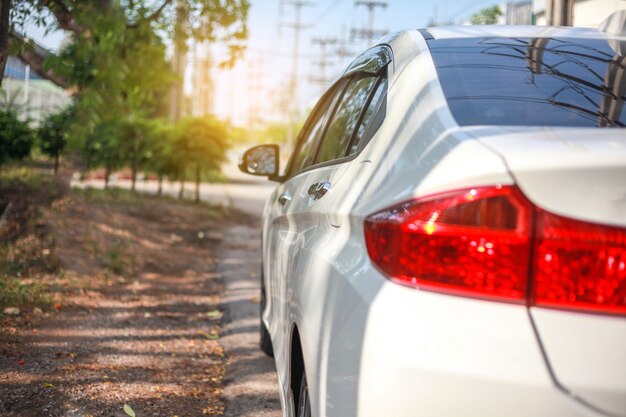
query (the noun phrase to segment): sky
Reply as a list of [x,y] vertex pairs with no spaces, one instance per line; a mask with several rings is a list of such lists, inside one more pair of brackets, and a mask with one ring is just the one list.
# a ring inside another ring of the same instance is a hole
[[[214,83],[214,111],[218,116],[232,120],[236,124],[245,125],[255,121],[267,122],[279,120],[284,113],[280,109],[286,106],[285,100],[292,71],[292,54],[294,42],[294,30],[283,24],[294,23],[295,11],[292,0],[251,0],[248,49],[243,59],[230,71],[211,69],[210,73]],[[351,29],[364,28],[368,25],[368,12],[365,7],[355,5],[356,0],[307,0],[308,6],[302,8],[301,23],[306,27],[300,31],[298,68],[296,106],[303,111],[312,107],[319,96],[342,71],[354,57],[367,48],[368,42],[351,39]],[[430,21],[461,23],[476,11],[500,2],[493,0],[386,0],[387,8],[376,8],[374,18],[374,28],[392,32],[409,28],[427,27]],[[337,45],[327,47],[326,59],[330,62],[323,74],[318,62],[321,56],[321,46],[311,43],[314,38],[334,38],[345,41],[346,56],[341,58],[336,55]],[[63,39],[63,34],[59,32],[45,34],[43,28],[29,27],[26,34],[49,49],[57,50]],[[187,76],[186,90],[190,95],[196,90],[192,74],[194,65],[190,64]],[[211,45],[209,49],[215,62],[224,60],[223,51],[218,45]],[[325,78],[326,82],[314,82],[313,79]],[[203,55],[201,50],[195,56]],[[194,54],[189,58],[193,62]]]
[[[294,23],[295,11],[290,1],[272,0],[252,0],[249,20],[250,39],[246,58],[231,71],[215,74],[216,90],[215,111],[222,117],[230,118],[238,124],[249,122],[251,112],[273,120],[281,114],[279,98],[286,95],[291,74],[294,31],[280,23]],[[316,100],[329,85],[345,68],[353,58],[368,47],[368,41],[351,40],[351,28],[366,28],[368,21],[368,10],[364,7],[355,5],[355,0],[309,0],[314,6],[302,8],[302,24],[309,26],[301,31],[297,77],[297,106],[304,111],[313,106]],[[499,2],[491,0],[387,0],[388,7],[375,9],[374,28],[393,32],[404,29],[426,27],[433,18],[437,21],[449,21],[457,24],[463,22],[474,12]],[[344,39],[349,55],[341,59],[334,52],[338,46],[328,46],[326,50],[330,64],[325,70],[324,77],[317,62],[321,56],[321,46],[311,43],[314,38],[331,38]],[[311,78],[326,78],[327,83],[314,83]],[[215,58],[220,59],[218,49]]]

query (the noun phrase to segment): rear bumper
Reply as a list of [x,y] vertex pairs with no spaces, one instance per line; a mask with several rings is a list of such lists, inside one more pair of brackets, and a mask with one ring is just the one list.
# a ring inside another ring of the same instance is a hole
[[385,282],[371,303],[364,335],[360,364],[357,413],[359,417],[391,416],[398,417],[503,416],[512,417],[563,416],[603,416],[559,390],[553,382],[525,306],[480,301],[425,292]]

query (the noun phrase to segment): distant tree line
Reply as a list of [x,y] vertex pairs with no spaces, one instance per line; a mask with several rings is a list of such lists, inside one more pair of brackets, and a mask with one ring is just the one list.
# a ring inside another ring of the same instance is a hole
[[[218,169],[225,157],[231,131],[228,125],[210,116],[172,121],[168,119],[168,107],[172,85],[180,84],[180,76],[173,72],[166,58],[166,43],[186,44],[187,39],[224,43],[229,51],[221,64],[230,65],[242,54],[247,36],[247,16],[249,5],[247,0],[178,0],[175,5],[171,0],[152,1],[128,0],[12,0],[9,27],[19,29],[27,23],[66,30],[71,36],[58,54],[49,58],[39,70],[52,72],[66,82],[74,98],[74,105],[57,114],[50,115],[34,130],[18,118],[15,109],[7,108],[0,112],[0,163],[25,157],[35,145],[54,160],[55,170],[58,169],[60,156],[67,149],[79,151],[88,169],[103,169],[107,186],[111,173],[124,168],[130,169],[133,189],[139,172],[152,173],[161,180],[165,177],[181,181],[195,180],[197,191],[199,182],[207,172]],[[26,42],[9,45],[19,57],[32,46]],[[5,45],[0,42],[0,56],[6,53]]]

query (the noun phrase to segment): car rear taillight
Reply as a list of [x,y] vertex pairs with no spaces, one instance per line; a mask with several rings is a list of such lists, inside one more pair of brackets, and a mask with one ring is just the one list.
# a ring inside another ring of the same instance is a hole
[[626,229],[587,223],[562,217],[537,208],[536,241],[534,259],[533,289],[530,302],[538,306],[592,311],[617,314],[626,314]]
[[535,207],[516,186],[492,186],[453,191],[409,201],[369,216],[365,221],[365,235],[368,252],[373,262],[384,274],[395,282],[428,290],[457,295],[559,308],[590,310],[607,313],[626,313],[626,230],[586,223],[564,218]]

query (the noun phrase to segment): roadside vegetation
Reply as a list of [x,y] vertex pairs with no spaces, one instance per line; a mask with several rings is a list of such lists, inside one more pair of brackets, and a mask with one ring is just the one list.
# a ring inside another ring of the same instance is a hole
[[166,58],[166,44],[173,45],[178,55],[186,54],[189,41],[219,43],[225,50],[220,65],[231,66],[243,53],[248,32],[246,22],[249,5],[247,0],[220,1],[188,0],[183,2],[119,1],[104,0],[96,2],[63,1],[10,1],[9,21],[2,23],[3,30],[22,31],[27,24],[35,24],[47,30],[62,29],[69,35],[60,52],[43,62],[32,61],[33,45],[26,39],[13,38],[10,44],[0,45],[0,55],[9,51],[31,65],[35,71],[46,74],[72,92],[73,105],[56,113],[37,123],[25,119],[14,97],[5,97],[0,109],[0,165],[25,158],[34,152],[51,158],[56,173],[65,154],[80,158],[82,172],[100,170],[107,188],[112,174],[121,171],[129,171],[133,191],[138,176],[179,181],[194,181],[197,189],[201,180],[214,178],[235,136],[233,126],[210,115],[199,117],[186,116],[188,104],[181,99],[183,74]]
[[[221,281],[215,270],[217,253],[223,237],[223,227],[248,221],[246,217],[218,206],[134,193],[129,190],[69,189],[60,176],[53,176],[31,161],[27,167],[22,164],[5,164],[0,175],[0,211],[4,213],[0,233],[0,374],[9,377],[0,381],[0,414],[10,416],[38,415],[42,412],[53,416],[80,415],[104,416],[123,415],[125,404],[139,415],[220,415],[223,411],[221,384],[226,359],[220,343],[221,319],[219,296]],[[116,363],[106,362],[112,356]]]

